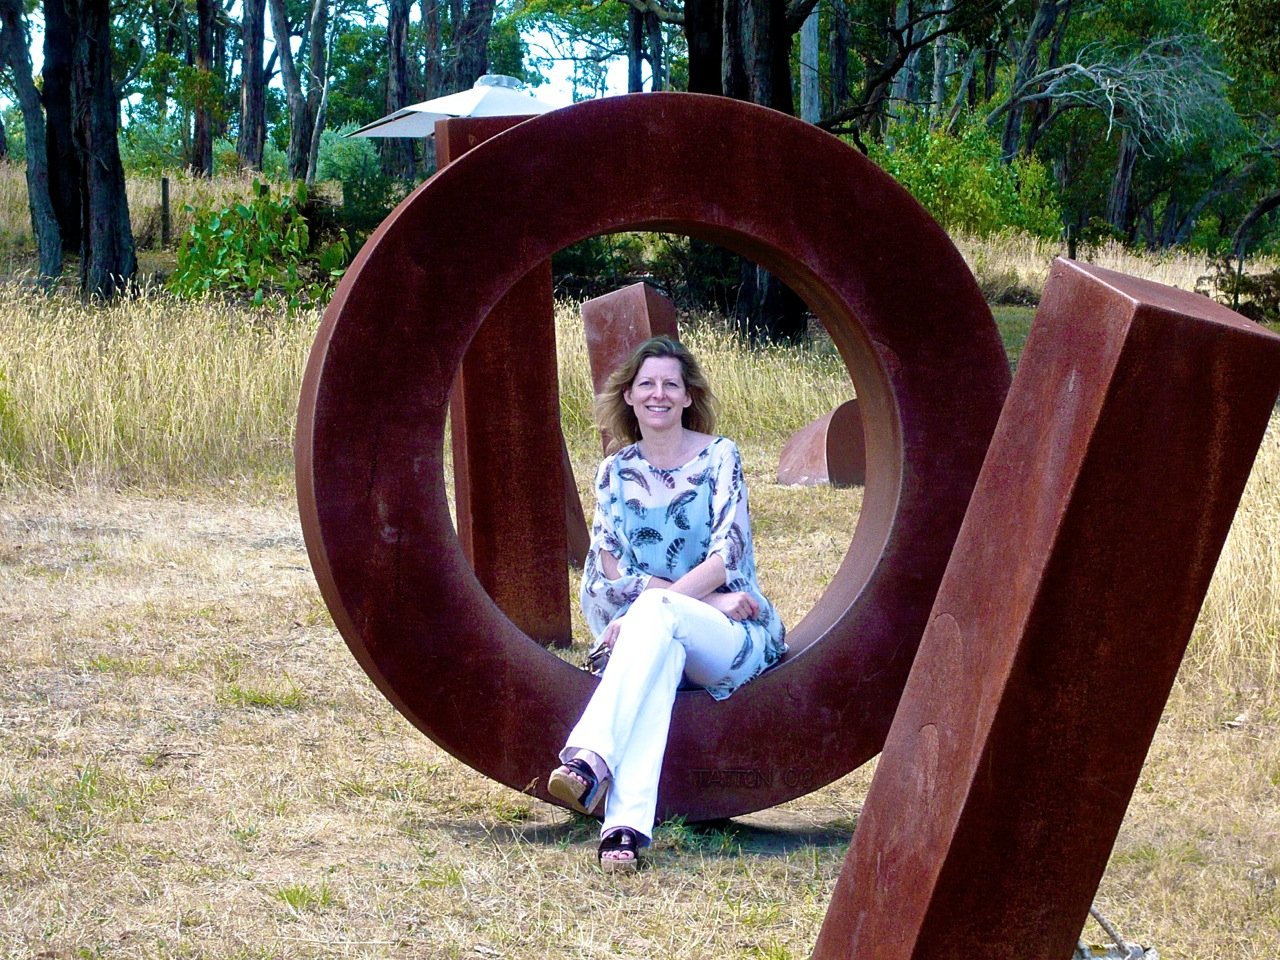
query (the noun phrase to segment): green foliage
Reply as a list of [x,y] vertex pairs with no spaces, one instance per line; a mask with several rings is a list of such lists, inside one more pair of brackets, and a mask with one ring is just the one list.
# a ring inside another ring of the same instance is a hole
[[20,162],[25,160],[26,138],[24,121],[20,110],[17,106],[10,104],[3,109],[2,117],[7,141],[8,156],[11,160]]
[[187,168],[187,159],[183,146],[186,137],[185,122],[176,113],[157,119],[150,119],[136,114],[122,128],[118,137],[122,163],[128,174],[152,177]]
[[1280,74],[1280,0],[1215,0],[1210,17],[1210,29],[1223,45],[1225,51],[1232,61],[1253,71],[1260,69]]
[[[284,191],[265,182],[256,182],[251,200],[216,209],[194,211],[195,221],[179,246],[177,268],[169,280],[169,289],[180,296],[196,298],[215,292],[247,295],[258,305],[271,296],[283,296],[292,308],[326,299],[341,270],[333,266],[334,253],[312,254],[310,231],[304,209],[308,198],[303,184]],[[344,260],[347,243],[345,233],[340,232],[337,242]]]
[[741,279],[739,258],[723,248],[679,234],[646,232],[624,232],[588,238],[553,255],[552,264],[557,296],[573,299],[584,299],[603,295],[624,286],[644,280],[664,292],[683,309],[726,311],[733,305]]
[[551,259],[558,294],[562,296],[590,298],[635,281],[638,274],[645,273],[642,242],[632,232],[591,237],[555,253]]
[[528,47],[520,35],[520,20],[513,13],[494,20],[490,35],[488,47],[489,72],[515,77],[531,87],[544,83],[545,77],[537,70],[527,66]]
[[372,140],[365,138],[351,138],[347,136],[355,125],[324,131],[317,161],[317,179],[341,182],[343,197],[340,218],[348,227],[361,231],[372,229],[389,213],[397,199],[395,182],[383,172],[381,161]]
[[1040,237],[1053,237],[1061,232],[1061,213],[1053,181],[1044,166],[1033,156],[1006,164],[1001,160],[999,140],[977,118],[971,117],[954,136],[931,128],[925,120],[904,121],[894,126],[892,145],[872,144],[870,157],[894,177],[948,230],[982,238],[1014,227]]
[[385,23],[352,24],[334,36],[329,66],[330,90],[327,111],[327,123],[337,128],[351,123],[359,126],[384,114],[387,65],[387,40]]

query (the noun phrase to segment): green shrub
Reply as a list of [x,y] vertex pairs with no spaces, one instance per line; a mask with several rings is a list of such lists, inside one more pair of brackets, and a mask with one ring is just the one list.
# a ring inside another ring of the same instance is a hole
[[947,230],[982,238],[1014,227],[1045,239],[1061,233],[1061,212],[1052,178],[1037,158],[1018,158],[1008,165],[1001,160],[999,141],[978,117],[969,117],[955,135],[931,128],[924,119],[898,122],[892,129],[892,145],[872,144],[870,158],[897,179]]
[[326,130],[322,135],[316,170],[317,179],[339,181],[342,186],[341,220],[346,226],[359,231],[369,231],[383,220],[399,199],[396,182],[384,174],[378,153],[372,141],[366,138],[350,138],[346,135],[356,127],[349,125],[335,130]]
[[258,305],[271,296],[284,296],[292,308],[326,299],[342,270],[348,249],[346,234],[338,230],[337,239],[314,254],[305,210],[308,192],[301,182],[288,191],[260,181],[255,183],[251,200],[219,208],[194,211],[194,223],[179,245],[177,267],[168,282],[170,290],[183,297],[203,297],[212,292],[247,295]]

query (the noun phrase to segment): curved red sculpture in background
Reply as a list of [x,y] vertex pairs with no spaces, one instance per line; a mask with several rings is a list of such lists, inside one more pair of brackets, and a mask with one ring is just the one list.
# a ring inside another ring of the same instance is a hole
[[[296,449],[299,503],[306,543],[324,598],[347,644],[381,690],[416,726],[453,755],[501,782],[548,799],[541,780],[596,680],[545,651],[515,628],[482,591],[458,546],[445,497],[444,428],[449,389],[463,352],[489,310],[515,282],[556,250],[593,235],[627,229],[669,229],[713,241],[748,256],[789,283],[824,322],[847,364],[864,415],[868,466],[864,506],[851,547],[825,595],[789,635],[794,652],[780,665],[720,704],[698,691],[678,696],[658,813],[707,820],[756,810],[811,791],[865,762],[882,746],[1008,386],[1009,371],[994,324],[974,280],[946,235],[909,195],[861,155],[811,125],[747,103],[687,94],[647,94],[585,103],[527,121],[475,148],[422,186],[382,224],[348,271],[325,315],[304,377]],[[520,404],[522,397],[494,396],[493,403]],[[512,476],[511,484],[537,483],[538,477]]]

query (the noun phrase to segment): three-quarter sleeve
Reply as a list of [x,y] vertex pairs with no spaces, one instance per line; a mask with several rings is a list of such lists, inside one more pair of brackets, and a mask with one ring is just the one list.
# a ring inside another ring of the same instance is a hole
[[751,535],[745,479],[740,454],[735,444],[725,443],[726,452],[718,458],[712,478],[711,525],[707,556],[720,556],[727,572],[725,587],[729,591],[754,590],[754,573],[744,561],[749,557]]
[[[624,613],[646,587],[651,577],[637,563],[620,520],[619,510],[621,491],[614,467],[615,457],[608,457],[601,464],[594,483],[596,501],[589,548],[586,556],[580,598],[582,609],[588,625],[594,636],[598,637],[612,621]],[[610,579],[605,572],[600,556],[607,551],[617,559],[619,577]]]

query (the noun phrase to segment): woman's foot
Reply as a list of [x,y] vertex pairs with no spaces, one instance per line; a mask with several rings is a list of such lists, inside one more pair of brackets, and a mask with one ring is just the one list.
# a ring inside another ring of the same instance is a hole
[[633,872],[638,870],[640,841],[638,833],[630,828],[623,827],[615,830],[602,839],[598,848],[599,865],[604,872]]
[[596,816],[603,807],[607,789],[600,783],[588,764],[580,759],[573,759],[555,769],[550,776],[548,783],[548,792],[578,812],[591,816]]

